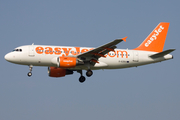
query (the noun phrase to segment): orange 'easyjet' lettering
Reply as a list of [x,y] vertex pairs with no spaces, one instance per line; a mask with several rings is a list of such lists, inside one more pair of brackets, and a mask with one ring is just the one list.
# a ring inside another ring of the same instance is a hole
[[123,57],[123,53],[125,52],[126,58],[128,58],[128,54],[127,51],[124,51],[118,50],[117,53],[117,57],[119,57],[119,51],[121,54],[122,59]]
[[89,51],[88,49],[82,49],[81,52],[82,53]]
[[76,52],[74,51],[71,52],[72,55],[78,55],[76,54],[80,53],[80,47],[74,47],[76,50]]
[[56,55],[60,55],[61,53],[61,48],[54,48],[55,52]]
[[116,56],[116,52],[113,52],[115,53],[111,55],[110,52],[108,53],[109,57],[115,57]]
[[[62,57],[67,56],[71,53],[73,55],[78,55],[78,54],[86,52],[95,48],[87,49],[81,49],[80,51],[80,47],[75,47],[74,46],[75,50],[74,52],[73,48],[60,48],[58,47],[54,48],[54,51],[52,47],[46,47],[44,48],[40,46],[39,47],[35,47],[37,48],[35,49],[38,54],[42,54],[44,52],[46,54],[51,54],[60,55],[62,53],[61,50],[65,51],[63,52],[65,53],[61,55],[64,56]],[[121,53],[120,56],[121,54],[121,58],[124,58],[122,57],[126,56],[126,58],[128,58],[128,54],[127,51],[124,51],[118,50],[116,51],[111,51],[115,54],[110,54],[110,52],[105,55],[96,53],[92,53],[92,54],[97,55],[101,57],[106,57],[108,56],[113,58],[114,57],[117,55],[117,59],[119,57],[119,53]],[[124,55],[123,53],[125,53],[125,55]]]
[[[65,56],[68,56],[70,52],[70,50],[73,48],[61,48],[64,50],[65,54]],[[63,56],[64,56],[64,55],[63,54]]]
[[45,47],[45,54],[53,54],[53,49],[50,47]]
[[38,54],[42,54],[44,49],[43,47],[36,47],[36,49],[35,49]]

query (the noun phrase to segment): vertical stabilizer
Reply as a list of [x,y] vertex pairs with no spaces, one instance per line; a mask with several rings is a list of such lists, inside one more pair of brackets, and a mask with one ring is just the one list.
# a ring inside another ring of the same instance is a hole
[[135,50],[149,51],[156,52],[162,52],[163,50],[163,46],[164,48],[165,41],[169,26],[169,23],[163,22],[162,22],[157,25],[157,26],[150,34],[141,44],[140,46],[134,49]]

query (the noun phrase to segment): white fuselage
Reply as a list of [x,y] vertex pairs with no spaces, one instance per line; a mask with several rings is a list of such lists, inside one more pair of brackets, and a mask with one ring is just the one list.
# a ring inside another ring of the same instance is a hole
[[[27,46],[22,46],[18,47],[12,52],[6,54],[5,59],[10,62],[17,64],[25,65],[42,66],[47,66],[58,67],[56,66],[58,65],[53,63],[53,59],[62,56],[75,56],[82,53],[93,49],[94,48],[82,47],[75,47],[59,46],[55,46],[35,45],[25,45]],[[156,54],[156,52],[142,51],[135,50],[121,49],[115,49],[115,51],[112,51],[105,55],[107,57],[102,57],[98,59],[98,63],[97,64],[96,62],[94,66],[80,65],[79,65],[73,68],[69,68],[72,70],[77,70],[82,69],[87,70],[89,66],[92,70],[101,69],[116,69],[132,67],[158,62],[170,59],[174,58],[173,57],[173,56],[169,54],[159,58],[153,59],[148,56],[155,54]]]
[[118,69],[131,67],[135,67],[148,64],[159,62],[173,58],[173,56],[169,54],[176,49],[171,49],[163,51],[164,44],[166,39],[166,36],[168,31],[169,23],[161,22],[157,26],[141,44],[136,48],[132,50],[124,49],[114,49],[118,47],[116,45],[123,41],[125,42],[127,37],[116,39],[112,41],[95,48],[85,47],[78,47],[58,46],[40,45],[36,45],[32,44],[32,45],[21,46],[17,48],[12,52],[5,55],[5,59],[10,62],[23,65],[28,65],[30,72],[27,74],[29,77],[32,76],[32,70],[33,66],[48,66],[48,75],[51,77],[62,77],[72,74],[76,71],[80,74],[79,80],[82,84],[86,79],[83,75],[82,70],[86,70],[86,76],[89,77],[93,75],[93,70],[104,69]]

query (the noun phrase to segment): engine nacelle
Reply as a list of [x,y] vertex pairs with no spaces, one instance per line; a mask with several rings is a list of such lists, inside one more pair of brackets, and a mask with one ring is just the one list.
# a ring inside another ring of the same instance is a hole
[[72,68],[78,65],[83,65],[84,63],[84,62],[77,58],[73,57],[59,57],[57,58],[58,57],[54,58],[50,61],[54,64],[58,66],[56,67],[65,68]]
[[73,71],[60,68],[54,67],[48,67],[48,73],[50,77],[65,77],[63,76],[73,74]]

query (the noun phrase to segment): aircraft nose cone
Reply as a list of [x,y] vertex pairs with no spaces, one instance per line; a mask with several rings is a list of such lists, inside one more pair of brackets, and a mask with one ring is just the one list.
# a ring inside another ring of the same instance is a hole
[[4,59],[8,61],[9,57],[9,55],[7,53],[4,57]]
[[12,59],[12,57],[9,53],[4,56],[4,57],[6,61],[11,61]]

